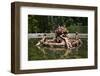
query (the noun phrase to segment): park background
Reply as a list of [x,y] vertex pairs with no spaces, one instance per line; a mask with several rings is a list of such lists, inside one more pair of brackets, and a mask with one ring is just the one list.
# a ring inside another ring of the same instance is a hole
[[44,15],[28,15],[28,33],[54,33],[55,29],[59,27],[60,26],[64,26],[62,27],[68,28],[66,29],[70,32],[68,33],[76,33],[74,32],[82,33],[86,33],[87,35],[88,23],[88,18],[86,17],[81,17],[67,16],[54,16],[50,15],[52,16]]
[[[100,47],[99,49],[100,43],[100,0],[1,0],[0,3],[0,11],[1,9],[0,14],[0,76],[100,76],[100,58],[99,60],[100,56]],[[98,34],[99,32],[98,37],[98,69],[89,70],[73,71],[56,72],[48,73],[44,73],[28,74],[23,74],[15,75],[10,72],[11,71],[10,67],[11,67],[10,61],[11,63],[11,12],[10,8],[11,10],[11,5],[9,4],[14,1],[19,1],[34,2],[49,3],[63,4],[67,4],[71,5],[69,4],[74,5],[72,4],[76,5],[93,6],[98,6]]]

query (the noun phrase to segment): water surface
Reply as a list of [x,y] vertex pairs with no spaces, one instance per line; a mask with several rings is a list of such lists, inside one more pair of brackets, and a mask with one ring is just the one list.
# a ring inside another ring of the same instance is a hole
[[82,39],[83,45],[82,43],[81,47],[74,49],[70,49],[55,47],[48,47],[40,46],[36,46],[36,43],[41,39],[34,38],[32,38],[28,40],[28,60],[46,60],[61,59],[72,59],[87,58],[88,56],[88,52],[87,48],[88,50],[87,45],[88,47],[87,42],[87,38]]

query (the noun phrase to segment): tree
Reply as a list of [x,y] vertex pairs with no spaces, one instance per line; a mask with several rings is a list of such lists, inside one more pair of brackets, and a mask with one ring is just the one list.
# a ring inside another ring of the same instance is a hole
[[[86,33],[87,31],[87,27],[88,23],[87,24],[88,20],[87,22],[88,18],[86,17],[73,17],[59,16],[48,16],[44,15],[46,16],[42,15],[28,15],[28,33],[37,33],[35,32],[40,33],[47,33],[54,32],[55,29],[59,26],[64,26],[69,29],[70,32],[75,32],[76,31],[85,33],[84,32]],[[85,26],[85,31],[84,29]]]

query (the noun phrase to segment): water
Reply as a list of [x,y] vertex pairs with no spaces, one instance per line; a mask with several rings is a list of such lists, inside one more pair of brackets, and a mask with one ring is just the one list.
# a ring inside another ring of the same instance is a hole
[[44,46],[39,47],[39,45],[37,48],[36,43],[41,39],[34,38],[32,38],[28,40],[28,60],[46,60],[61,59],[74,59],[87,58],[88,56],[88,52],[87,48],[88,50],[87,46],[88,48],[87,42],[87,38],[82,39],[83,45],[82,43],[81,47],[75,49],[71,49],[70,51],[70,49],[55,47],[42,47]]

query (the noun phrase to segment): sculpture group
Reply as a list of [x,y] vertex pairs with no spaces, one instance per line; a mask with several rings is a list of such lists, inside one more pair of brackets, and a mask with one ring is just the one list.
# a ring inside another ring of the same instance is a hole
[[45,33],[44,35],[40,41],[35,45],[39,46],[42,45],[43,46],[56,47],[54,46],[58,47],[62,47],[66,48],[71,49],[78,47],[81,47],[79,46],[83,43],[82,42],[79,36],[78,32],[75,32],[75,37],[73,38],[71,38],[68,36],[69,32],[67,28],[63,26],[59,26],[55,29],[54,34],[55,32],[55,37],[51,39],[47,38],[47,36]]

